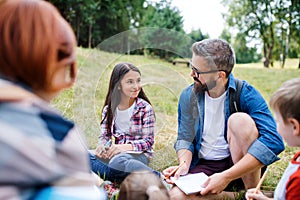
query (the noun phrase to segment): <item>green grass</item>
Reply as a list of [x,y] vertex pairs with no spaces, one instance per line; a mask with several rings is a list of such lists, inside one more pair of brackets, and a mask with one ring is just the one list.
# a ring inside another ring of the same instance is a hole
[[[105,96],[107,91],[110,74],[114,65],[119,62],[131,62],[140,68],[142,74],[143,88],[150,99],[156,114],[155,141],[154,147],[156,154],[150,165],[155,169],[160,171],[173,164],[177,164],[177,160],[173,145],[176,139],[177,131],[177,104],[180,93],[188,84],[193,83],[190,74],[190,69],[183,65],[179,64],[175,66],[168,62],[155,58],[134,55],[130,56],[104,52],[97,50],[91,50],[78,48],[78,78],[73,88],[65,91],[58,96],[52,103],[55,107],[62,111],[63,115],[73,120],[77,123],[84,133],[85,142],[88,148],[95,148],[100,130],[99,123]],[[300,76],[300,71],[297,67],[299,62],[298,59],[291,59],[287,61],[285,69],[280,69],[279,64],[275,62],[274,68],[263,68],[262,63],[237,65],[233,71],[234,76],[246,80],[257,88],[268,102],[273,92],[285,81],[292,78]],[[284,170],[296,149],[287,147],[286,151],[280,154],[281,160],[271,165],[269,173],[262,189],[270,190],[274,190]]]

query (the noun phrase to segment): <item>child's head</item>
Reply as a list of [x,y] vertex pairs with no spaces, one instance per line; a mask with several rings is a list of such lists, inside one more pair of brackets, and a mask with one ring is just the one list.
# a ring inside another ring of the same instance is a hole
[[151,103],[150,102],[143,90],[141,83],[141,73],[139,69],[137,67],[130,63],[119,63],[117,64],[116,64],[111,74],[108,91],[107,93],[106,100],[104,105],[109,105],[112,111],[114,111],[119,104],[122,96],[129,96],[133,98],[133,99],[137,97],[141,98],[145,100],[149,103]]
[[76,42],[74,34],[69,24],[63,18],[55,7],[48,2],[37,0],[2,0],[0,3],[0,28],[1,32],[0,37],[0,75],[5,78],[11,81],[24,84],[31,88],[34,92],[41,93],[57,93],[63,89],[71,86],[75,80],[76,72],[75,54]]
[[[133,98],[136,98],[139,94],[139,92],[142,92],[141,77],[141,73],[139,69],[137,67],[130,63],[118,63],[114,68],[111,75],[109,86],[109,91],[112,91],[112,95],[117,95],[111,97],[119,99],[122,95],[129,96]],[[131,92],[133,94],[130,94],[130,90]]]
[[275,117],[277,124],[277,130],[283,137],[289,146],[300,146],[300,107],[300,78],[297,78],[284,82],[282,85],[272,96],[270,100],[270,106],[273,108]]
[[[122,95],[124,96],[128,95],[128,90],[136,91],[132,93],[130,92],[129,91],[129,95],[134,94],[134,95],[131,100],[136,98],[137,97],[141,98],[148,102],[150,104],[151,104],[148,98],[144,92],[140,81],[141,79],[141,73],[139,69],[131,63],[127,63],[123,62],[125,63],[120,63],[116,64],[111,74],[108,91],[106,97],[103,110],[105,106],[108,106],[106,117],[102,119],[102,120],[101,124],[107,116],[107,119],[108,127],[111,127],[115,111],[117,107],[120,103],[121,101]],[[125,77],[129,78],[128,80],[124,80],[124,77]],[[127,87],[126,91],[124,90],[125,88],[123,87]],[[126,86],[124,85],[122,84],[126,84]],[[128,104],[129,106],[129,102],[128,100]]]
[[167,200],[169,199],[169,195],[167,190],[158,177],[151,172],[149,171],[138,171],[131,173],[122,183],[120,188],[119,199],[120,200],[155,200],[159,199],[160,200]]

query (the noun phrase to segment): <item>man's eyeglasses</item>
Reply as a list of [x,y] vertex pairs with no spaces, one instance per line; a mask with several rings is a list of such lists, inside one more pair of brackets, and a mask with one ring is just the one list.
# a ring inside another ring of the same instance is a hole
[[191,61],[190,62],[190,67],[197,76],[199,76],[201,74],[205,74],[214,73],[220,71],[225,71],[223,70],[216,70],[204,71],[200,71],[196,68],[194,67]]
[[197,69],[198,68],[192,67],[190,68],[194,71],[193,72],[197,74],[198,77],[200,74],[205,74],[214,73],[220,71],[224,71],[222,70],[216,70],[204,71],[202,72]]
[[201,74],[206,74],[213,73],[221,71],[225,72],[227,76],[229,75],[230,71],[224,70],[220,69],[222,70],[215,69],[217,70],[204,71],[200,71],[196,68],[194,67],[191,61],[189,63],[190,67],[193,71],[197,77]]

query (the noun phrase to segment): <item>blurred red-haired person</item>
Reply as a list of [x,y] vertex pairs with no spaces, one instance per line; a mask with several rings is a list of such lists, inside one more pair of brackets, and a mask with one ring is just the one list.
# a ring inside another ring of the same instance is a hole
[[87,152],[80,140],[78,131],[73,122],[63,118],[60,113],[49,106],[49,102],[63,90],[73,85],[76,77],[76,59],[75,54],[76,42],[74,34],[70,26],[63,18],[52,4],[38,0],[1,0],[0,5],[0,132],[0,199],[28,199],[37,194],[38,189],[61,185],[70,186],[74,184],[91,188],[95,196],[99,196],[99,190],[94,190],[95,180],[91,173]]

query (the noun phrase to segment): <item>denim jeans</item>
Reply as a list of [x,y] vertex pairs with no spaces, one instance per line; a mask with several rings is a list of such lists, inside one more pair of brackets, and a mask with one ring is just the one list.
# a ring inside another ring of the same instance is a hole
[[121,153],[116,155],[109,161],[109,167],[122,171],[129,172],[131,172],[139,170],[145,170],[152,171],[152,170],[149,166],[148,168],[149,160],[144,154],[135,154]]
[[143,154],[137,154],[139,155],[123,153],[116,155],[110,160],[99,159],[94,155],[90,153],[90,159],[91,167],[92,171],[99,175],[100,177],[105,179],[106,180],[121,182],[125,179],[127,175],[134,171],[145,170],[151,171],[160,178],[160,172],[154,170],[147,166],[149,163],[149,159]]
[[116,182],[121,183],[130,173],[124,171],[120,171],[112,168],[108,166],[108,164],[100,160],[94,155],[90,153],[90,155],[89,153],[91,167],[92,171],[98,175],[105,180],[115,181]]

